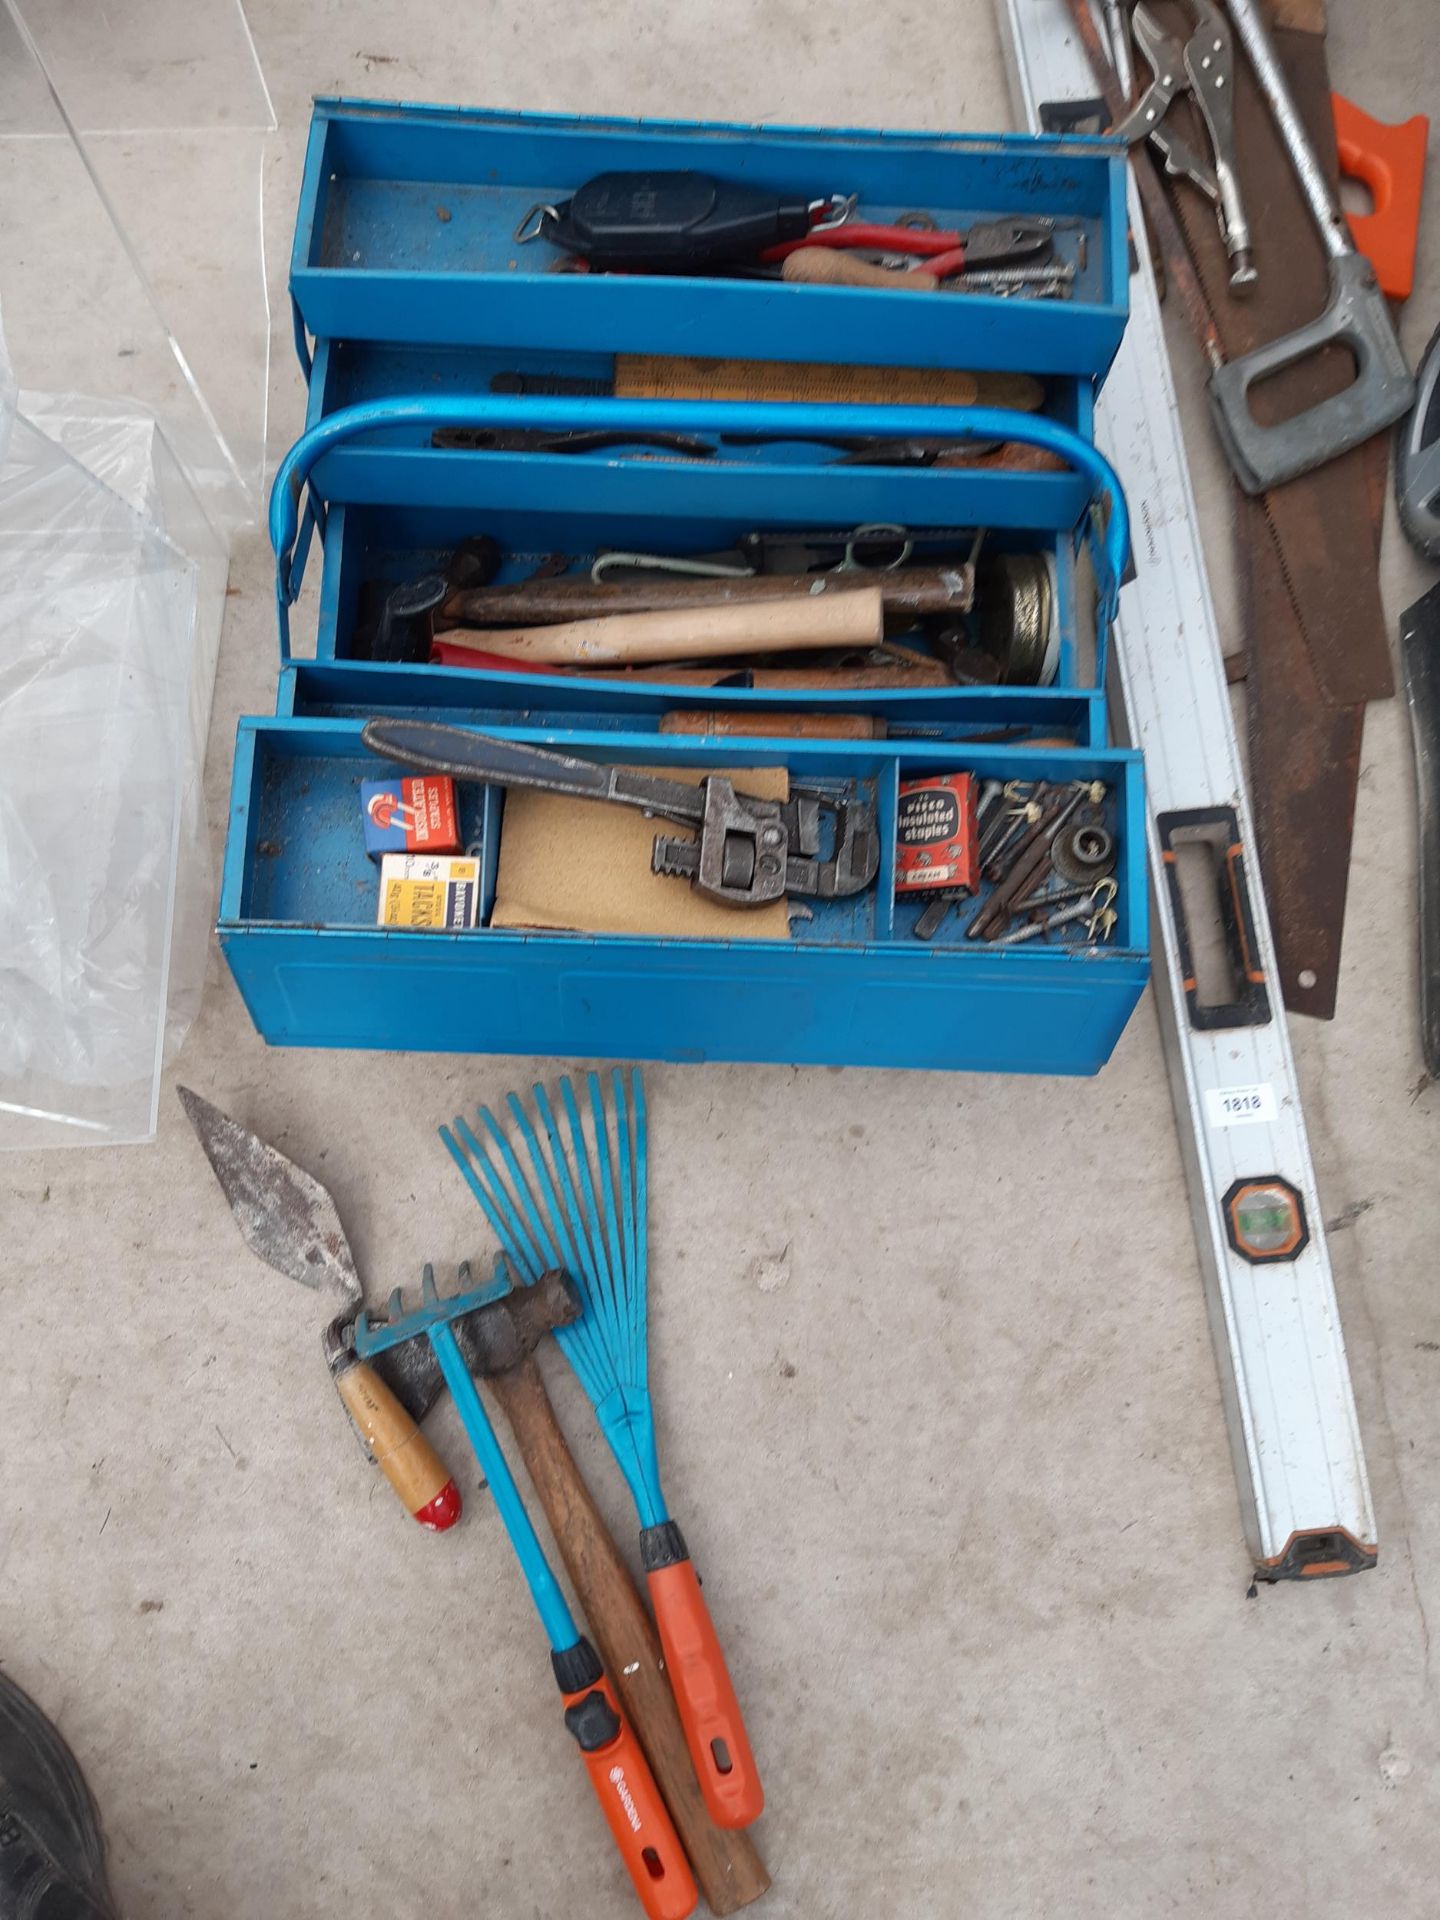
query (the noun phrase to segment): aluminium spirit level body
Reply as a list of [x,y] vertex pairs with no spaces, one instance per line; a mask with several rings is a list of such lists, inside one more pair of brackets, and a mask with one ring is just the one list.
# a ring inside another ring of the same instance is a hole
[[[1120,719],[1144,754],[1155,927],[1156,992],[1248,1542],[1258,1577],[1274,1580],[1355,1571],[1376,1563],[1376,1530],[1344,1343],[1284,1010],[1278,993],[1268,916],[1255,871],[1244,864],[1252,826],[1139,201],[1130,182],[1130,228],[1140,267],[1132,279],[1132,317],[1097,411],[1097,440],[1119,463],[1130,498],[1147,505],[1134,547],[1136,576],[1121,596],[1114,659],[1120,686]],[[1043,104],[1092,97],[1095,84],[1063,0],[998,0],[1019,112],[1036,129]],[[1231,951],[1236,988],[1228,1004],[1206,1004],[1198,991],[1177,861],[1187,839],[1206,838],[1216,862],[1218,919]]]

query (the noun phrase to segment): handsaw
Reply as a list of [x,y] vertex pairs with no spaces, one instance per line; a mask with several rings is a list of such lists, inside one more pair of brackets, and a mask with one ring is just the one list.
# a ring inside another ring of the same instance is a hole
[[[1237,552],[1248,637],[1247,721],[1251,794],[1282,995],[1289,1009],[1325,1019],[1335,1015],[1365,699],[1389,697],[1394,683],[1378,577],[1378,545],[1389,444],[1383,435],[1252,503],[1236,489]],[[1289,331],[1324,302],[1326,281],[1323,251],[1305,214],[1294,173],[1248,65],[1237,61],[1235,107],[1245,189],[1266,239],[1251,305],[1230,296],[1219,238],[1177,192],[1174,201],[1206,296],[1228,351],[1246,352],[1256,341]],[[1334,182],[1339,174],[1319,0],[1293,0],[1273,38],[1301,113]],[[1343,354],[1332,352],[1296,366],[1259,391],[1257,399],[1283,414],[1341,389],[1349,375]]]
[[[1179,184],[1168,192],[1145,146],[1131,148],[1131,161],[1169,285],[1175,287],[1209,369],[1313,318],[1329,297],[1324,256],[1290,162],[1246,60],[1235,61],[1236,141],[1243,160],[1242,185],[1257,236],[1258,286],[1243,300],[1230,296],[1228,259],[1208,205]],[[1363,483],[1365,449],[1359,449],[1262,496],[1267,527],[1322,695],[1334,706],[1391,696],[1393,679],[1368,523],[1357,526],[1353,488]],[[1336,170],[1319,0],[1290,0],[1285,23],[1304,18],[1309,31],[1279,35],[1281,55],[1317,144]],[[1289,369],[1257,389],[1257,413],[1274,420],[1327,396],[1346,383],[1343,356],[1331,352]],[[1127,108],[1085,0],[1069,0],[1069,10],[1113,122]],[[1314,94],[1310,73],[1297,73],[1297,40],[1312,63],[1318,47],[1325,121],[1318,129],[1312,117]],[[1158,0],[1167,27],[1184,26],[1186,11]]]
[[[1255,675],[1246,701],[1252,738],[1251,785],[1283,994],[1288,1005],[1323,1018],[1334,1013],[1363,707],[1357,699],[1335,703],[1320,666],[1355,638],[1362,685],[1389,690],[1388,646],[1374,621],[1378,600],[1374,474],[1384,441],[1359,450],[1255,502],[1236,487],[1237,544],[1250,620],[1250,652],[1233,678]],[[1132,150],[1132,165],[1168,280],[1211,367],[1223,350],[1246,351],[1251,341],[1222,337],[1215,314],[1222,297],[1234,322],[1224,250],[1212,221],[1176,191],[1173,204],[1147,151]],[[1307,589],[1304,604],[1323,637],[1317,650],[1295,603],[1293,569],[1285,564],[1274,511],[1276,500],[1299,499],[1308,483],[1329,491],[1333,471],[1358,469],[1366,477],[1363,501],[1348,506],[1344,517],[1365,533],[1356,562],[1358,605],[1336,587],[1333,604]],[[1113,119],[1123,107],[1085,0],[1070,0],[1071,15]],[[1321,50],[1323,112],[1328,114],[1328,87],[1323,80],[1323,47],[1312,30],[1322,16],[1316,0],[1292,0],[1286,23],[1301,19],[1309,31],[1280,34],[1279,45],[1294,84],[1297,40],[1302,54]],[[1250,97],[1244,120],[1262,117],[1274,143],[1278,140],[1245,62],[1237,62],[1237,90]],[[1291,408],[1319,395],[1297,393],[1297,383],[1314,374],[1314,362],[1286,375]],[[1291,166],[1276,145],[1275,171],[1298,197]],[[1363,666],[1378,637],[1384,673]],[[1300,82],[1303,104],[1313,112],[1314,80]],[[1314,247],[1314,268],[1323,283],[1320,246],[1306,222]],[[1273,331],[1289,330],[1295,320],[1284,316]],[[1332,134],[1318,143],[1333,154]]]

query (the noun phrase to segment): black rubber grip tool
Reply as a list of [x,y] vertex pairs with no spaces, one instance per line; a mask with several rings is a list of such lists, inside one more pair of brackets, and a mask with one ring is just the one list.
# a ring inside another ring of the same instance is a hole
[[806,236],[819,221],[843,217],[852,203],[842,196],[816,200],[778,194],[770,190],[693,171],[615,172],[594,176],[564,202],[533,206],[515,231],[517,244],[540,238],[585,259],[593,270],[688,273],[755,257],[768,247]]

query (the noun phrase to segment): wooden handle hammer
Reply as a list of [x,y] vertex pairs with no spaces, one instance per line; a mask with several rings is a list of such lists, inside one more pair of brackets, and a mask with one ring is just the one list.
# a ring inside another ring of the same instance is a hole
[[533,1350],[542,1334],[567,1319],[551,1296],[566,1285],[565,1275],[547,1273],[532,1287],[522,1288],[482,1309],[466,1322],[465,1360],[489,1390],[507,1419],[608,1676],[643,1747],[707,1904],[716,1915],[728,1915],[759,1898],[769,1888],[769,1875],[747,1831],[720,1829],[709,1816],[692,1766],[678,1709],[663,1667],[659,1638],[627,1565],[606,1526],[560,1428]]

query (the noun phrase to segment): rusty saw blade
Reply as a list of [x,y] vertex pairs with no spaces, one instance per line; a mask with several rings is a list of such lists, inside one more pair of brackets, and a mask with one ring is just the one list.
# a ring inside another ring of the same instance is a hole
[[[1312,669],[1316,697],[1338,708],[1393,696],[1394,684],[1386,619],[1380,595],[1368,472],[1369,450],[1360,446],[1263,495],[1264,520]],[[1330,295],[1326,255],[1290,158],[1248,61],[1237,49],[1234,65],[1235,138],[1240,182],[1256,241],[1257,284],[1240,298],[1229,287],[1229,262],[1210,204],[1179,181],[1168,189],[1226,357],[1239,357],[1302,326],[1323,310]],[[1275,30],[1277,52],[1317,152],[1336,187],[1338,167],[1323,28]],[[1338,346],[1310,356],[1255,388],[1254,411],[1263,424],[1274,424],[1340,392],[1353,377],[1349,356]],[[1171,0],[1157,0],[1156,12],[1183,35],[1189,32],[1190,9]],[[1252,518],[1241,514],[1240,524],[1248,533]],[[1242,563],[1254,546],[1241,546]]]

